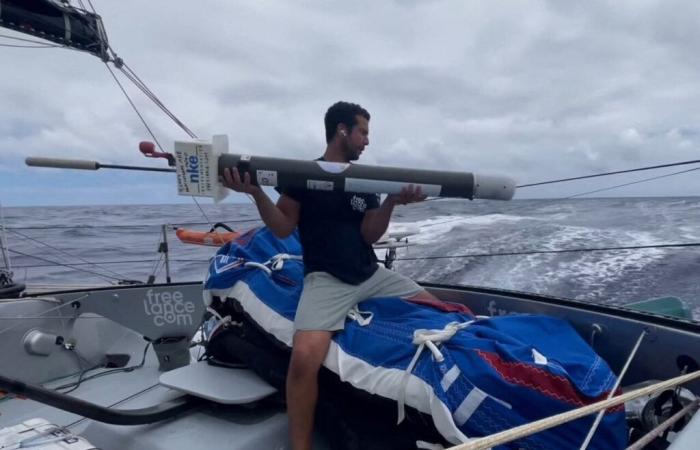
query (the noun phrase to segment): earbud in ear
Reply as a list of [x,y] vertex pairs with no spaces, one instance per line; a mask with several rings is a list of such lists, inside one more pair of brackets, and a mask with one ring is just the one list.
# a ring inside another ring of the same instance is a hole
[[341,129],[340,132],[341,135],[343,136],[347,136],[347,134],[345,130]]

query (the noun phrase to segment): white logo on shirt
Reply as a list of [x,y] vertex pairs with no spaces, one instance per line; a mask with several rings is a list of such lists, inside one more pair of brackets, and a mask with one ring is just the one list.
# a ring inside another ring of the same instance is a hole
[[364,198],[353,195],[353,196],[350,201],[353,210],[360,212],[364,212],[366,210],[367,206],[366,202]]

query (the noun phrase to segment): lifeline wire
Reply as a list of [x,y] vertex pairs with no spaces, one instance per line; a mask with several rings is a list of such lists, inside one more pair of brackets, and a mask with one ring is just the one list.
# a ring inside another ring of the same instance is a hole
[[700,163],[700,160],[693,160],[689,161],[679,162],[652,166],[648,166],[639,168],[624,170],[588,175],[552,180],[533,183],[516,186],[518,188],[530,187],[535,186],[557,183],[576,180],[592,178],[612,175],[626,173],[656,169],[661,168]]
[[47,247],[60,253],[68,256],[72,258],[76,258],[80,260],[84,263],[106,271],[111,273],[123,279],[127,279],[128,277],[106,267],[102,267],[97,263],[91,262],[79,256],[73,255],[66,251],[53,246],[37,239],[15,230],[10,230],[11,232],[21,236],[28,240],[33,241],[39,244]]
[[55,261],[41,257],[25,253],[11,249],[7,249],[11,252],[19,255],[28,257],[40,260],[46,262],[80,271],[92,274],[105,279],[109,279],[119,281],[122,279],[115,277],[97,272],[86,269],[78,268],[70,264],[66,264]]

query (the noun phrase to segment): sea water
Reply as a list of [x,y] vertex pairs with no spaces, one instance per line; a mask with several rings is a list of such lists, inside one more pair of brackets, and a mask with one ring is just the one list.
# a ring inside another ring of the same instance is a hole
[[[700,317],[700,247],[541,253],[545,251],[695,243],[700,241],[700,197],[679,198],[624,198],[545,200],[517,200],[510,202],[439,200],[397,207],[392,218],[392,228],[412,228],[419,232],[407,238],[411,246],[399,250],[394,268],[415,280],[449,284],[495,287],[617,305],[655,297],[678,296],[693,307],[696,318]],[[158,282],[165,282],[165,267],[161,254],[157,252],[165,224],[172,281],[193,281],[202,279],[215,248],[180,243],[174,235],[174,227],[207,231],[212,223],[223,222],[240,231],[262,225],[253,204],[202,204],[200,209],[196,204],[4,208],[5,222],[15,281],[31,284],[76,284],[117,283],[121,280],[145,281],[154,273]],[[522,254],[492,256],[504,253]]]

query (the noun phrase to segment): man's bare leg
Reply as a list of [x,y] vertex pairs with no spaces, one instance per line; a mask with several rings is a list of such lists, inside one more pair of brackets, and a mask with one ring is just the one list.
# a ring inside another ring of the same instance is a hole
[[287,411],[289,419],[290,438],[293,450],[311,450],[315,408],[318,395],[318,371],[326,356],[333,332],[327,331],[300,331],[295,332],[294,336],[292,354],[287,376],[286,385]]

